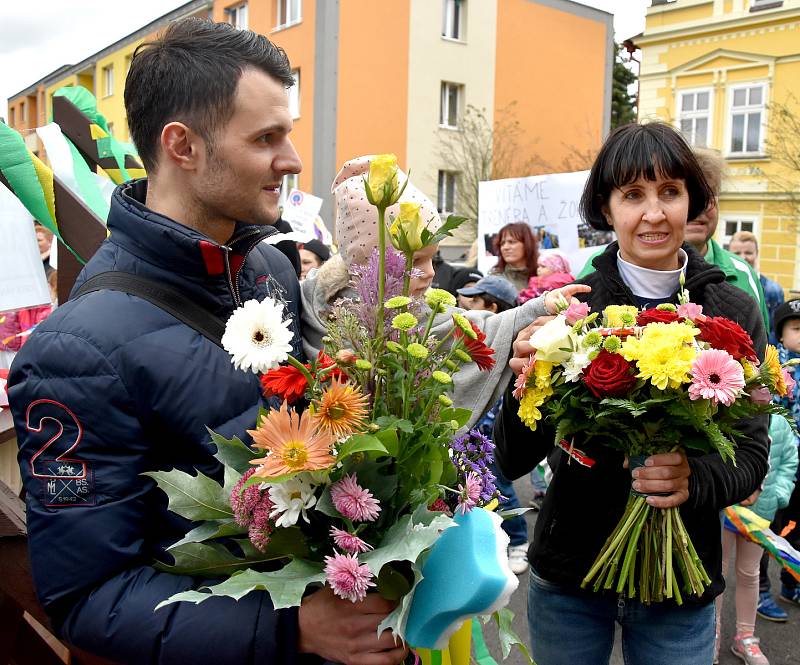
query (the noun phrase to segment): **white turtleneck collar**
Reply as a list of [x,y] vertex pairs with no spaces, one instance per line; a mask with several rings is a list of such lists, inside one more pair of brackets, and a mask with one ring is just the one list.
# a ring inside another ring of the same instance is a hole
[[617,263],[619,272],[624,282],[637,297],[661,299],[670,297],[679,290],[681,273],[685,272],[689,257],[683,249],[679,249],[678,254],[681,267],[677,269],[664,271],[644,268],[625,261],[618,250],[617,257]]

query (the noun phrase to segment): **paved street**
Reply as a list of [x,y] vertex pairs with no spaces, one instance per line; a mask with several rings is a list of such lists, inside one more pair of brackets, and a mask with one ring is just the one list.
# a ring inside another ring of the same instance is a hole
[[[770,661],[770,665],[800,665],[800,608],[779,603],[791,616],[787,624],[779,624],[757,619],[756,634],[761,638],[764,652]],[[729,651],[735,625],[734,597],[727,592],[723,609],[722,642],[720,665],[734,665],[743,663]],[[510,607],[515,614],[514,627],[520,637],[527,643],[526,599],[528,578],[527,573],[520,577],[520,585],[513,598]],[[531,495],[531,484],[525,478],[515,482],[515,487],[523,505],[527,505]],[[484,631],[491,653],[496,656],[500,655],[496,629],[487,624]],[[623,665],[618,630],[617,639],[611,660],[611,665]],[[504,662],[509,665],[522,665],[526,660],[514,649],[508,659]],[[777,565],[770,566],[773,589],[779,589],[778,570]],[[529,527],[529,533],[532,535],[537,513],[530,510],[526,515]],[[583,663],[579,665],[595,665],[591,663]]]

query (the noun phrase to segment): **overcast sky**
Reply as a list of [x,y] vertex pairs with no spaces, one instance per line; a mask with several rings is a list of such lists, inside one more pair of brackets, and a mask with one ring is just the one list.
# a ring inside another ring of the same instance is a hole
[[[140,28],[149,22],[183,4],[186,0],[52,0],[28,0],[21,2],[2,0],[0,4],[0,117],[7,117],[7,99],[64,64],[74,64]],[[589,5],[613,13],[617,42],[643,32],[645,9],[652,0],[580,0],[580,4]]]

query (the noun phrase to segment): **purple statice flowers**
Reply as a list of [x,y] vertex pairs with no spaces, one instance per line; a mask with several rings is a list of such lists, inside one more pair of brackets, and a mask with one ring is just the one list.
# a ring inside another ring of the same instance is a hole
[[476,505],[484,505],[496,498],[502,502],[505,498],[500,495],[495,485],[496,479],[489,466],[494,460],[493,454],[495,446],[493,442],[474,428],[466,434],[455,438],[450,445],[451,453],[451,459],[457,470],[459,482],[458,508],[464,513]]

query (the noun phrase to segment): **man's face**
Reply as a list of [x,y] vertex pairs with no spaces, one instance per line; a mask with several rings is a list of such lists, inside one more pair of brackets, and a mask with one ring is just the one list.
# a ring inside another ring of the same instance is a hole
[[754,268],[756,267],[757,258],[758,254],[755,241],[748,241],[732,240],[728,250],[743,259]]
[[693,220],[689,221],[686,228],[685,240],[700,249],[705,248],[706,243],[714,234],[716,230],[718,222],[718,208],[716,198],[714,202],[702,213]]
[[202,160],[192,184],[194,198],[210,220],[225,222],[239,221],[251,224],[273,224],[279,217],[278,199],[283,176],[300,172],[302,165],[289,136],[292,126],[286,90],[281,83],[260,70],[247,68],[241,76],[235,97],[233,114],[226,124],[216,131],[210,146],[206,143],[206,159]]

